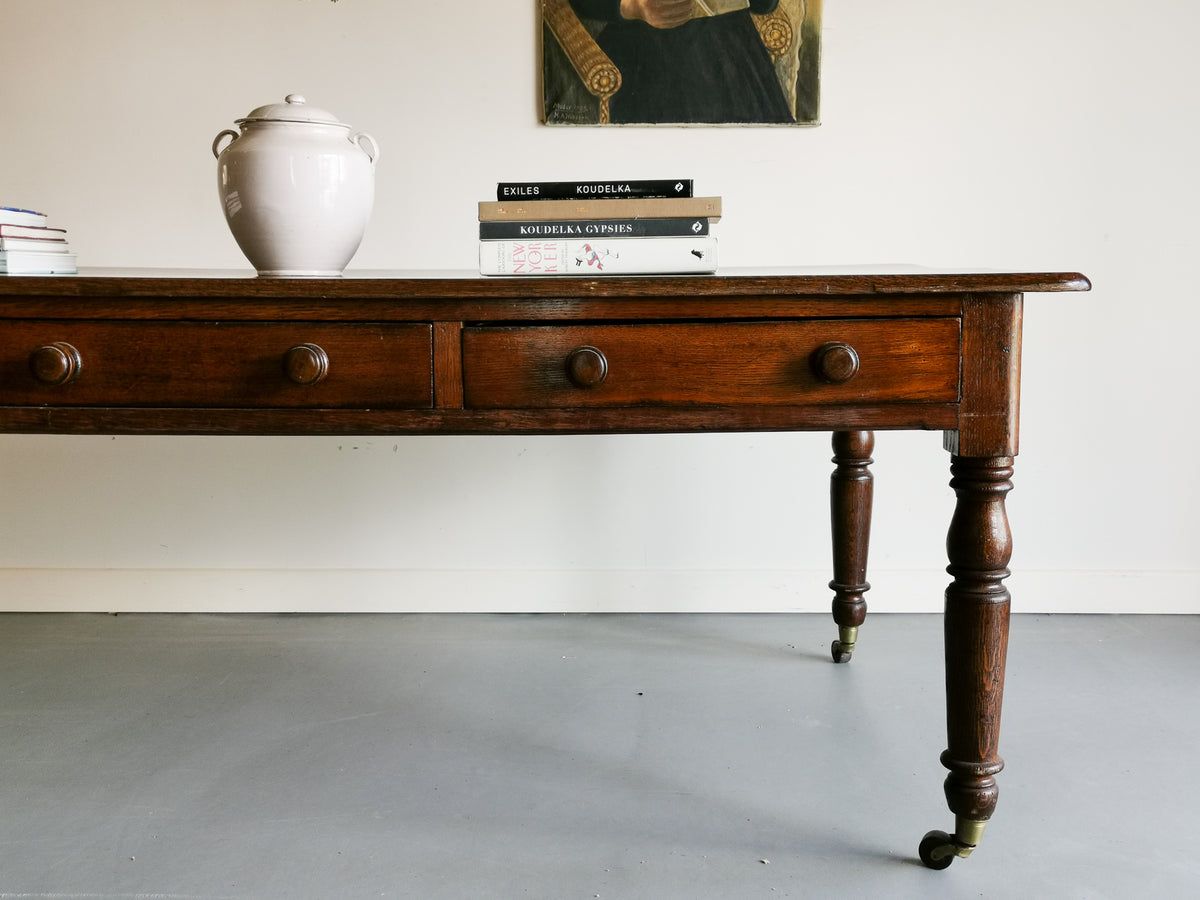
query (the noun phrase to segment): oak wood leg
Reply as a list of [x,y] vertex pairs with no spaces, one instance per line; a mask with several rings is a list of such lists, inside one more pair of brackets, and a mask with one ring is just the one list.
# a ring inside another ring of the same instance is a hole
[[839,638],[833,642],[831,649],[834,662],[842,663],[849,661],[855,646],[858,630],[865,620],[867,607],[863,594],[870,588],[866,576],[873,494],[873,476],[869,468],[873,461],[874,434],[870,431],[834,432],[832,439],[835,469],[831,477],[830,496],[834,578],[828,585],[834,592],[832,612],[835,623],[839,626]]
[[951,485],[958,498],[947,539],[948,571],[954,578],[946,590],[944,619],[948,747],[940,759],[949,772],[944,787],[949,808],[955,815],[955,834],[931,832],[922,843],[921,858],[929,865],[940,869],[956,856],[965,857],[976,847],[997,803],[998,791],[995,776],[1004,767],[998,748],[1011,596],[1002,581],[1008,576],[1012,542],[1004,499],[1012,487],[1013,457],[966,458],[954,456],[951,465]]

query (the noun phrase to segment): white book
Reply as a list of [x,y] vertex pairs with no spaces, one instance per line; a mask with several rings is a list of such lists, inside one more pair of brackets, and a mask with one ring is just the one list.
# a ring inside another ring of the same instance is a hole
[[542,240],[480,240],[479,245],[480,274],[489,275],[568,275],[591,276],[600,275],[713,273],[717,267],[716,237],[674,237]]
[[66,229],[52,228],[41,226],[30,226],[11,224],[0,221],[0,237],[41,238],[59,240],[66,240]]
[[40,252],[33,251],[0,251],[0,274],[77,274],[76,255],[72,253]]
[[47,220],[45,214],[30,210],[13,207],[0,206],[0,223],[27,226],[45,226]]
[[70,248],[68,242],[62,239],[25,238],[0,236],[0,251],[27,251],[57,253],[69,252]]

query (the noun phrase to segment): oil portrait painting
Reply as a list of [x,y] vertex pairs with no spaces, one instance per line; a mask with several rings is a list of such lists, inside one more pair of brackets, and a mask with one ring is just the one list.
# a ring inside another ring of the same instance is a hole
[[819,125],[819,76],[821,29],[821,0],[542,0],[543,122],[554,125]]

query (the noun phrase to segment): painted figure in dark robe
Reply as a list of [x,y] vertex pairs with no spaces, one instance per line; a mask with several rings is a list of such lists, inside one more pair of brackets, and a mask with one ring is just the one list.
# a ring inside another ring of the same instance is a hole
[[595,40],[620,71],[623,85],[611,101],[611,123],[704,123],[708,124],[791,123],[795,120],[751,14],[767,15],[777,8],[779,0],[752,0],[743,8],[710,15],[695,15],[696,0],[569,0],[578,17],[604,23]]

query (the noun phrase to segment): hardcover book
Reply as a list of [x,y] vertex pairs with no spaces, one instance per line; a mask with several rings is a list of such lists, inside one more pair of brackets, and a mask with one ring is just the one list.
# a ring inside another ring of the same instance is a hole
[[503,182],[497,185],[497,201],[513,200],[642,197],[691,197],[693,189],[692,179],[663,179],[657,180],[608,181]]
[[69,251],[69,245],[64,239],[28,238],[4,237],[0,236],[0,251],[29,251],[53,253],[64,253]]
[[709,220],[705,218],[643,218],[639,219],[599,219],[589,220],[480,222],[479,237],[485,240],[522,238],[571,238],[626,237],[703,236],[709,234]]
[[70,253],[24,251],[0,251],[0,274],[73,274],[77,273],[76,256]]
[[65,229],[55,228],[48,228],[44,226],[29,226],[0,222],[0,237],[12,237],[39,238],[65,240],[66,234]]
[[0,224],[7,224],[33,226],[43,226],[47,223],[45,214],[29,210],[12,207],[0,207]]
[[537,221],[651,218],[705,218],[716,221],[721,215],[721,197],[701,197],[695,198],[565,199],[561,200],[507,201],[480,201],[479,206],[479,218],[480,222],[499,221]]
[[716,239],[712,237],[693,238],[626,238],[587,240],[511,240],[481,241],[479,249],[480,273],[486,275],[577,275],[581,276],[643,274],[713,273],[717,265]]

